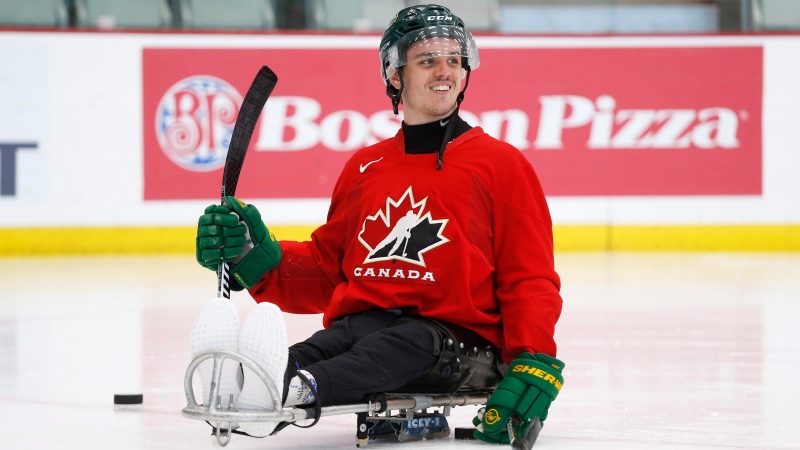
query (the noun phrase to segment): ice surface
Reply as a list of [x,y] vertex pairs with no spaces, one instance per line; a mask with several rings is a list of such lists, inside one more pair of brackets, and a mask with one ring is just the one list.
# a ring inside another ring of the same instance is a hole
[[[800,357],[800,253],[562,253],[555,258],[563,283],[564,310],[557,328],[558,356],[566,362],[565,383],[534,448],[541,449],[658,449],[721,448],[800,449],[797,439]],[[182,418],[184,373],[189,361],[189,334],[195,317],[216,290],[216,277],[187,256],[173,257],[24,258],[0,260],[0,449],[218,449],[205,423]],[[277,436],[261,439],[234,436],[228,449],[355,449],[355,415],[325,417],[312,429],[287,428]],[[427,449],[486,449],[505,448],[451,439],[402,444],[375,441],[366,448]],[[321,317],[284,314],[290,342],[301,340],[321,327]],[[144,405],[114,409],[114,393],[143,392]],[[452,428],[469,426],[476,407],[457,407],[449,419]],[[254,305],[245,292],[232,296],[241,317],[245,317]]]

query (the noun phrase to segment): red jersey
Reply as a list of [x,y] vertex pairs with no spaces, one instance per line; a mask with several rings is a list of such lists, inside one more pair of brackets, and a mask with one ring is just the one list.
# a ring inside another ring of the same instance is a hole
[[523,351],[542,352],[555,357],[554,327],[561,313],[560,280],[554,269],[552,223],[544,195],[532,166],[517,149],[484,133],[478,126],[448,143],[442,169],[437,170],[437,154],[406,154],[402,129],[395,137],[357,151],[346,164],[335,187],[326,223],[314,231],[309,242],[280,241],[283,254],[280,264],[264,276],[249,292],[257,302],[270,301],[289,313],[324,313],[325,328],[339,317],[371,309],[397,309],[469,328],[500,348],[507,363]]

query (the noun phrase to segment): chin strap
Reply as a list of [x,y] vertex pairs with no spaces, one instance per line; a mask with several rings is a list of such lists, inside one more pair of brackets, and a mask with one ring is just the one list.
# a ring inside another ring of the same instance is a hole
[[440,147],[437,153],[437,165],[436,170],[441,170],[443,167],[443,154],[447,145],[450,141],[454,131],[456,121],[454,120],[458,115],[461,102],[463,101],[465,92],[468,86],[471,71],[467,65],[463,90],[458,95],[456,101],[457,105],[446,127],[444,137]]
[[404,84],[402,74],[402,66],[395,69],[398,75],[400,82],[400,88],[396,89],[392,84],[387,82],[386,89],[386,94],[392,100],[393,112],[396,117],[399,113],[398,107],[401,102],[401,98],[402,92],[404,88]]

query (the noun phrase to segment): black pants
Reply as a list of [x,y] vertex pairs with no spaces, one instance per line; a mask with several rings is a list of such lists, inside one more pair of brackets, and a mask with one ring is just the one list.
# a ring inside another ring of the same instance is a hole
[[492,390],[500,382],[507,368],[500,358],[500,351],[487,341],[471,331],[452,324],[446,324],[418,317],[409,317],[397,311],[372,310],[340,318],[330,328],[317,332],[305,341],[289,347],[290,362],[314,375],[318,386],[320,406],[365,402],[371,394],[386,392],[449,393],[460,391]]
[[438,360],[434,350],[434,339],[430,331],[413,318],[382,310],[371,310],[339,319],[327,329],[319,331],[303,342],[295,344],[289,348],[290,357],[303,369],[312,374],[316,380],[320,397],[316,400],[323,406],[364,402],[371,394],[396,389],[431,371]]

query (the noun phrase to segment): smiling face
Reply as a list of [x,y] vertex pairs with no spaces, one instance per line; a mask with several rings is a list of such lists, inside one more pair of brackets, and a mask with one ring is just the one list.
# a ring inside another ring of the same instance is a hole
[[[434,39],[417,42],[409,48],[407,56],[408,63],[404,65],[402,70],[404,85],[402,95],[404,122],[409,125],[414,125],[432,122],[449,116],[456,107],[456,99],[460,91],[464,72],[461,62],[462,58],[448,50],[448,43]],[[400,88],[400,81],[396,71],[388,80],[396,88]]]

